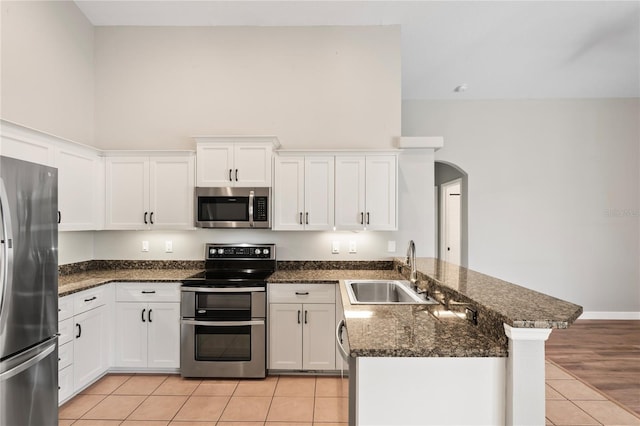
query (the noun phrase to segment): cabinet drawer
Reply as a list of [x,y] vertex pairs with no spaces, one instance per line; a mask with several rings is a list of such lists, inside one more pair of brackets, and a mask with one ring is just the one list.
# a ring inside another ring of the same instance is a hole
[[73,338],[74,324],[73,318],[69,318],[59,322],[58,330],[59,336],[58,342],[60,346],[68,342],[72,341]]
[[181,283],[177,282],[163,283],[165,282],[152,282],[148,283],[140,282],[122,282],[116,284],[116,301],[121,302],[180,302],[180,287]]
[[335,284],[310,284],[295,283],[291,284],[269,284],[268,289],[268,297],[269,303],[335,303]]
[[58,354],[58,369],[60,370],[72,364],[73,362],[73,342],[67,342],[69,343],[59,345]]
[[70,365],[63,369],[58,371],[58,379],[59,405],[60,405],[73,395],[73,367],[74,366]]
[[58,322],[72,317],[74,310],[74,295],[70,295],[60,298],[59,297],[58,306]]
[[103,286],[81,292],[74,295],[74,316],[79,314],[103,305],[106,303],[108,286]]

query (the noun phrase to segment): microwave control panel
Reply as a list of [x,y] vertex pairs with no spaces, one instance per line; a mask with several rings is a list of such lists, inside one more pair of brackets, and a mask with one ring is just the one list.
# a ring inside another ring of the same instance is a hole
[[254,221],[268,221],[268,197],[256,197],[254,201]]

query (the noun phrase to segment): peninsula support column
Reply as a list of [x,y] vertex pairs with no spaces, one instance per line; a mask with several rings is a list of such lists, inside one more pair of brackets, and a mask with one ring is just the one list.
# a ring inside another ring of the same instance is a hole
[[506,408],[506,426],[545,425],[545,342],[551,333],[551,329],[539,328],[514,328],[504,323],[505,332],[509,340],[509,353],[507,363],[507,372],[506,379],[507,383]]

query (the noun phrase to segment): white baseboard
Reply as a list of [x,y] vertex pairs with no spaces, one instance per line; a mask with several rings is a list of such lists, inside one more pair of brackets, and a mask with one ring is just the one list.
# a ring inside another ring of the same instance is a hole
[[640,320],[640,312],[609,312],[593,311],[583,312],[583,314],[578,318],[581,319],[606,320]]

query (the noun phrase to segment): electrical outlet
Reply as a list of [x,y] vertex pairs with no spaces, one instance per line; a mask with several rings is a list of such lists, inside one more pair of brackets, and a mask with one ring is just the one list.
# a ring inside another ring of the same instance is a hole
[[395,253],[396,251],[396,241],[388,241],[387,246],[387,252],[391,253]]
[[142,246],[141,251],[144,252],[148,252],[149,250],[149,241],[142,241]]
[[356,241],[349,241],[349,253],[351,253],[352,254],[357,252],[357,246]]
[[165,252],[167,253],[169,253],[173,252],[172,243],[172,241],[165,241]]
[[340,241],[335,240],[333,241],[332,242],[332,254],[339,254],[340,250]]

